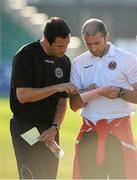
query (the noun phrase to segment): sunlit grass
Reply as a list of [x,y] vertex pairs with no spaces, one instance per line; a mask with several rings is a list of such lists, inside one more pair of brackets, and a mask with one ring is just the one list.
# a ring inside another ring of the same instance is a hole
[[[9,130],[9,125],[10,119],[12,115],[9,108],[9,103],[8,98],[0,98],[0,179],[18,179],[18,175],[17,170],[15,158],[13,149]],[[58,179],[70,179],[71,177],[72,171],[72,167],[74,152],[74,146],[76,135],[77,132],[80,125],[80,118],[79,113],[74,113],[68,108],[64,121],[61,127],[60,133],[61,141],[60,141],[62,149],[64,150],[65,154],[63,158],[59,160],[61,161],[60,162],[58,174]]]
[[[18,178],[16,163],[12,145],[11,140],[9,129],[9,123],[11,115],[12,115],[10,111],[9,106],[8,98],[0,98],[0,179],[14,179]],[[60,160],[60,162],[58,174],[58,179],[71,179],[72,175],[72,171],[74,152],[74,148],[75,140],[78,130],[80,126],[81,120],[79,113],[74,113],[68,108],[64,121],[61,127],[60,133],[61,141],[61,146],[65,153],[64,157]],[[134,115],[134,119],[132,122],[133,128],[133,132],[137,143],[137,113],[135,117]]]

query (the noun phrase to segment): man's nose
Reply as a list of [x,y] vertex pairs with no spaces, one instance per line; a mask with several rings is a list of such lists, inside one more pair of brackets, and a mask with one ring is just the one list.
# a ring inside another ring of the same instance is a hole
[[96,45],[92,45],[91,48],[94,53],[97,49]]

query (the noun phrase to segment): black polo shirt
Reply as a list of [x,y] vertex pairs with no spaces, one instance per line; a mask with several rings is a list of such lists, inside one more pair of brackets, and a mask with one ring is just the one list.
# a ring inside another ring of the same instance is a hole
[[11,87],[10,96],[10,105],[14,116],[19,118],[22,119],[35,122],[36,121],[47,121],[52,122],[55,114],[57,104],[60,97],[62,97],[66,98],[68,94],[64,93],[56,93],[47,98],[40,100],[36,102],[32,102],[21,104],[18,100],[16,94],[16,88],[19,87],[24,87],[39,88],[46,87],[51,85],[69,82],[70,73],[70,69],[71,63],[68,57],[65,54],[62,58],[52,57],[48,56],[43,50],[41,46],[39,41],[32,43],[24,46],[18,51],[14,57],[12,65]]

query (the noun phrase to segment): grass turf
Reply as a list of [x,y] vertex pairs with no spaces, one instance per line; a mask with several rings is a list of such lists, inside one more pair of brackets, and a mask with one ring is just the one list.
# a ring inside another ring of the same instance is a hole
[[[16,164],[15,158],[12,145],[11,140],[9,129],[9,124],[10,118],[12,115],[9,108],[9,102],[8,98],[4,98],[0,97],[0,179],[18,179],[17,169]],[[72,175],[72,170],[74,153],[74,149],[75,139],[81,122],[81,118],[78,112],[76,113],[72,112],[68,106],[67,112],[60,131],[61,146],[65,153],[64,157],[60,159],[60,161],[58,173],[58,179],[71,179]],[[136,143],[137,141],[137,113],[134,117],[134,121],[132,123],[133,133],[135,137]]]

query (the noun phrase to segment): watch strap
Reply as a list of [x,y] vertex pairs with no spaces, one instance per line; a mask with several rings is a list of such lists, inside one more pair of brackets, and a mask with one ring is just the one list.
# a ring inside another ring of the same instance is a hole
[[124,96],[125,93],[123,88],[121,87],[119,87],[120,89],[118,97],[120,98]]
[[52,127],[53,125],[55,127],[58,132],[60,128],[58,125],[59,124],[53,123],[52,123]]

